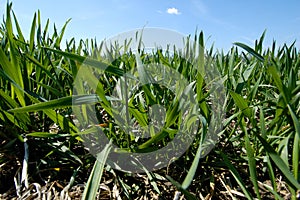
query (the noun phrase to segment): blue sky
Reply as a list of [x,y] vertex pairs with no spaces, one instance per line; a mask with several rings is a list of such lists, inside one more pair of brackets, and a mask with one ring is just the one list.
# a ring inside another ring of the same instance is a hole
[[[47,19],[56,24],[60,29],[67,19],[72,18],[72,19],[66,31],[65,39],[69,39],[73,37],[77,39],[95,38],[99,41],[125,31],[144,27],[155,27],[171,29],[187,35],[195,33],[196,28],[203,31],[206,39],[208,39],[208,45],[214,44],[217,49],[229,50],[233,42],[242,42],[253,46],[254,40],[259,38],[265,29],[267,30],[266,34],[265,47],[270,46],[274,38],[280,46],[284,43],[290,44],[297,39],[297,47],[300,47],[300,0],[294,0],[285,1],[277,0],[267,0],[263,1],[255,0],[250,1],[232,0],[225,1],[217,0],[147,0],[110,0],[105,1],[101,0],[88,0],[84,1],[74,0],[12,0],[13,4],[13,9],[16,14],[26,36],[28,36],[34,12],[40,9],[42,17],[42,23],[45,24]],[[0,14],[4,15],[7,0],[0,0]]]

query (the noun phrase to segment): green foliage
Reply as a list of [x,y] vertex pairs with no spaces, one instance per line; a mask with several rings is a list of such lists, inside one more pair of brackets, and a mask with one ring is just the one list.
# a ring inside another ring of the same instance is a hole
[[[197,131],[196,137],[188,151],[177,162],[181,162],[183,176],[172,177],[166,173],[162,173],[171,183],[189,199],[196,199],[199,195],[193,188],[193,183],[205,185],[212,174],[227,171],[232,180],[233,188],[237,188],[247,199],[264,198],[261,188],[266,188],[275,200],[283,198],[280,192],[278,177],[282,177],[291,194],[291,199],[296,199],[297,192],[300,188],[299,164],[300,110],[300,55],[294,44],[276,47],[275,40],[271,48],[263,48],[264,32],[253,48],[239,42],[226,54],[205,49],[203,32],[196,34],[193,40],[188,36],[184,52],[178,52],[174,46],[174,55],[157,49],[150,54],[139,48],[140,57],[129,50],[129,41],[124,41],[123,47],[115,46],[105,50],[102,43],[98,44],[95,40],[86,41],[80,40],[77,45],[74,38],[66,42],[65,50],[62,49],[63,36],[69,19],[59,33],[54,24],[53,34],[49,35],[49,19],[42,29],[40,11],[34,14],[28,42],[24,37],[16,16],[12,9],[12,4],[8,3],[5,18],[0,30],[0,136],[1,140],[0,157],[0,165],[5,166],[14,159],[22,160],[22,153],[16,153],[15,157],[11,156],[24,141],[24,137],[28,139],[30,158],[34,163],[32,175],[35,180],[44,171],[49,171],[47,175],[55,179],[59,178],[59,171],[64,169],[77,173],[78,169],[86,170],[94,164],[84,195],[84,199],[94,199],[99,188],[110,146],[100,154],[102,162],[95,161],[86,150],[82,142],[85,138],[78,136],[89,135],[94,131],[95,125],[100,127],[108,138],[123,151],[136,152],[147,152],[159,149],[173,139],[177,129],[184,124],[187,131],[199,121],[201,125]],[[177,72],[188,81],[185,88],[177,88],[179,94],[188,96],[190,91],[195,92],[196,103],[201,115],[190,115],[189,121],[182,121],[182,102],[174,96],[174,92],[158,84],[148,84],[161,76],[152,77],[142,63],[154,63],[163,65]],[[220,81],[225,89],[224,100],[221,104],[226,113],[226,119],[220,119],[213,115],[212,98],[214,90],[206,79],[210,75],[209,66],[215,66],[220,76],[211,81]],[[88,81],[97,85],[94,95],[89,88],[80,88],[83,93],[74,94],[73,85],[75,78],[81,76],[78,72],[84,63],[90,65],[95,76]],[[203,139],[209,130],[209,126],[214,126],[222,122],[223,130],[213,130],[219,138],[219,142],[211,154],[202,157],[204,146]],[[147,114],[151,106],[157,113],[160,108],[153,105],[165,106],[163,128],[157,133]],[[151,137],[144,139],[127,133],[117,124],[123,124],[127,129],[133,124],[147,125]],[[129,76],[125,76],[126,72],[139,74],[144,85],[134,88],[118,87],[122,83],[135,78]],[[111,171],[127,198],[135,192],[124,182],[122,177]],[[152,188],[159,195],[162,191],[155,176],[143,167]],[[112,105],[117,99],[122,100],[128,109],[120,110],[120,118],[113,118],[116,113]],[[91,107],[97,107],[99,124],[89,124],[88,112]],[[86,122],[84,131],[78,130],[77,121]],[[113,89],[117,87],[117,97],[112,97]],[[80,111],[75,105],[87,104]],[[127,95],[132,89],[136,90],[131,96]],[[202,170],[201,166],[207,166],[208,170]],[[82,116],[73,115],[79,111]],[[126,54],[120,54],[122,48]],[[103,111],[107,116],[103,118]]]

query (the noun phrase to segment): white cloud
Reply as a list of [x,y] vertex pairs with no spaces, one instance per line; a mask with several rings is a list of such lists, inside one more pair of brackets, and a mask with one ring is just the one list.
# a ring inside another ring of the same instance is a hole
[[177,8],[171,7],[173,8],[168,8],[167,11],[168,14],[173,14],[177,15],[181,14]]

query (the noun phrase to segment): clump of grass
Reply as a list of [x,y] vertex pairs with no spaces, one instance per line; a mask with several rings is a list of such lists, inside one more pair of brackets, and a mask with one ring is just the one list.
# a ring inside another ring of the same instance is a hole
[[[300,54],[294,43],[290,45],[285,44],[281,47],[276,47],[276,41],[270,48],[263,48],[264,32],[253,48],[241,43],[236,43],[228,53],[220,52],[214,53],[213,48],[206,51],[203,32],[196,34],[192,41],[200,45],[196,64],[188,62],[181,53],[175,51],[172,56],[159,50],[150,53],[140,49],[140,58],[142,62],[161,63],[177,71],[191,83],[190,88],[196,94],[197,104],[201,110],[201,124],[196,137],[188,151],[180,158],[169,166],[155,172],[150,172],[144,167],[144,174],[135,176],[129,173],[119,172],[103,165],[107,157],[107,151],[101,151],[102,163],[96,160],[85,148],[80,137],[81,133],[75,125],[75,118],[71,100],[77,98],[90,103],[91,95],[74,96],[73,84],[81,65],[86,59],[97,66],[111,64],[99,78],[99,86],[97,95],[103,100],[94,105],[99,111],[98,119],[107,137],[115,144],[127,151],[151,151],[167,144],[172,138],[170,132],[164,132],[158,137],[153,136],[146,140],[140,140],[123,132],[117,125],[113,118],[112,104],[105,96],[111,96],[115,87],[125,73],[135,68],[138,64],[135,56],[132,52],[121,54],[119,48],[112,49],[103,55],[103,44],[97,44],[95,40],[75,42],[75,38],[67,42],[65,50],[60,49],[67,22],[59,32],[54,25],[53,35],[49,35],[49,22],[42,28],[40,12],[34,14],[29,41],[25,39],[12,8],[12,4],[7,3],[5,19],[0,29],[0,129],[1,145],[0,149],[1,183],[8,181],[6,185],[0,184],[2,194],[12,187],[16,190],[14,194],[20,197],[39,195],[31,189],[34,184],[48,185],[55,180],[61,185],[61,195],[70,195],[72,186],[87,182],[86,192],[81,192],[86,198],[104,195],[103,191],[111,191],[105,197],[115,198],[119,195],[128,199],[143,195],[148,198],[161,196],[176,197],[183,195],[188,199],[221,198],[226,199],[253,198],[296,199],[299,188],[299,166],[300,106],[299,102],[300,86],[299,78],[300,64]],[[156,104],[171,105],[167,108],[168,128],[175,129],[180,125],[180,113],[171,111],[177,105],[171,92],[154,84],[139,89],[137,93],[130,97],[126,97],[132,109],[128,110],[128,119],[142,124],[148,122],[145,112],[150,105]],[[222,122],[223,130],[218,130],[219,142],[210,154],[201,158],[202,136],[207,130],[206,124],[216,123],[212,113],[210,90],[203,74],[206,66],[216,66],[225,90],[223,103],[226,116]],[[142,97],[147,100],[141,102]],[[90,177],[88,173],[92,169]]]

